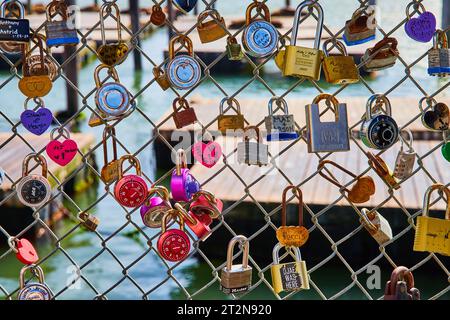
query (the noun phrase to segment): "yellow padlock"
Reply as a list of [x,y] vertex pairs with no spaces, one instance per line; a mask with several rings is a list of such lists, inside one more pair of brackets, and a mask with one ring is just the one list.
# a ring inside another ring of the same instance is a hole
[[[428,188],[425,194],[423,207],[422,216],[417,217],[416,230],[413,251],[424,251],[438,253],[446,256],[450,256],[450,189],[441,184],[434,184]],[[428,216],[429,214],[430,201],[431,193],[436,190],[439,190],[445,193],[447,204],[446,208],[445,219],[434,218]]]
[[[344,84],[355,83],[359,81],[359,73],[356,65],[352,56],[348,56],[347,51],[345,45],[341,42],[337,40],[330,38],[324,42],[323,49],[325,56],[323,60],[323,67],[325,78],[328,83],[337,84]],[[329,44],[334,44],[343,54],[330,56],[328,47]]]

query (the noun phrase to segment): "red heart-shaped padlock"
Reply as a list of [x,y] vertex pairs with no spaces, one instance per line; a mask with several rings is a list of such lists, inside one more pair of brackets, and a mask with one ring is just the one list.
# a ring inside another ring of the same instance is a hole
[[39,259],[38,255],[33,245],[26,239],[19,239],[17,242],[17,248],[16,246],[17,251],[16,256],[18,260],[27,265],[33,264],[37,262]]
[[206,143],[200,141],[193,144],[192,151],[194,158],[204,166],[210,168],[214,166],[218,161],[222,155],[222,151],[220,146],[217,142],[213,141]]
[[61,166],[64,166],[71,162],[77,153],[78,148],[76,142],[71,139],[65,139],[62,143],[57,140],[53,140],[48,143],[46,147],[46,151],[49,157],[55,162]]

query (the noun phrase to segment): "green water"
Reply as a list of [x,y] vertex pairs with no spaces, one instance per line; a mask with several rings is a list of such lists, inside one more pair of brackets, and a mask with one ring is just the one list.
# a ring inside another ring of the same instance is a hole
[[[144,293],[153,290],[147,297],[151,299],[186,298],[185,293],[179,288],[178,282],[191,294],[205,286],[213,277],[211,266],[194,258],[188,259],[173,271],[172,275],[175,279],[168,277],[165,264],[161,262],[154,252],[148,252],[146,241],[127,220],[124,212],[109,194],[91,211],[101,219],[99,232],[106,241],[107,250],[103,250],[100,239],[95,235],[78,229],[60,242],[61,248],[43,264],[47,282],[54,292],[58,292],[65,286],[73,271],[70,267],[73,259],[79,266],[88,265],[82,269],[82,275],[89,280],[90,286],[82,280],[79,288],[65,291],[59,299],[92,299],[96,294],[91,285],[101,293],[107,291],[117,282],[123,280],[119,285],[106,294],[110,299],[140,299]],[[127,148],[132,154],[148,142],[153,128],[138,112],[115,127],[121,141],[125,141]],[[312,278],[326,297],[330,297],[351,284],[350,273],[343,267],[326,266],[313,273]],[[142,93],[138,100],[139,107],[152,121],[156,121],[171,105],[174,95],[171,91],[164,92],[154,83]],[[23,97],[17,89],[17,80],[12,80],[0,90],[0,109],[13,121],[17,121],[23,108]],[[134,74],[131,57],[117,68],[122,82],[135,94],[151,80],[151,63],[145,63],[142,74]],[[356,6],[353,0],[340,1],[337,9],[335,0],[322,1],[326,13],[325,22],[330,25],[341,25]],[[2,288],[10,292],[17,287],[17,279],[20,266],[12,255],[0,260],[0,297]],[[404,17],[404,8],[409,1],[380,1],[382,26],[388,30]],[[377,79],[367,81],[376,92],[385,92],[404,76],[404,67],[398,63],[395,67],[380,73]],[[399,50],[404,60],[409,63],[428,49],[428,45],[416,43],[405,38],[403,28],[399,28],[393,35],[399,40]],[[160,30],[143,43],[143,49],[158,65],[162,60],[162,50],[167,47],[167,38],[165,30]],[[276,94],[281,94],[292,85],[293,81],[280,76],[272,61],[265,68],[264,78]],[[446,275],[416,273],[416,278],[423,292],[436,292],[445,288]],[[54,88],[49,96],[45,98],[46,106],[55,112],[65,108],[65,81],[60,77],[54,84]],[[92,95],[94,89],[93,72],[96,64],[91,64],[82,70],[79,77],[79,87],[89,105],[94,106]],[[412,71],[414,78],[430,93],[446,83],[430,77],[426,75],[426,61],[422,60]],[[213,76],[230,96],[249,80],[250,75]],[[143,169],[150,179],[154,180],[156,173],[153,147],[149,144],[139,155]],[[270,94],[260,82],[253,82],[236,98],[257,96],[269,100]],[[83,209],[87,208],[103,190],[104,186],[100,182],[98,189],[78,195],[73,199]],[[420,92],[409,79],[389,94],[393,96],[420,96]],[[211,81],[201,84],[194,94],[204,97],[214,97],[223,95]],[[220,0],[217,8],[224,14],[244,13],[245,2],[236,2],[231,6]],[[347,87],[339,96],[367,96],[371,93],[363,84],[356,84]],[[55,242],[48,236],[37,243],[41,258],[55,249]],[[209,299],[226,297],[219,292],[217,281],[195,298]],[[307,96],[312,98],[318,92],[312,86],[304,85],[290,93],[288,97]],[[245,298],[266,299],[273,297],[264,283]],[[362,292],[356,286],[341,297],[347,299],[364,299]],[[96,135],[97,141],[101,140],[102,128],[89,128],[85,120],[81,130]],[[73,223],[66,221],[55,230],[56,236],[62,236],[73,227]],[[439,19],[440,1],[427,2],[427,9],[435,12]],[[298,298],[320,298],[315,289],[298,294]],[[320,82],[322,90],[333,93],[339,88]],[[132,214],[132,222],[143,228],[139,213]],[[4,119],[0,119],[0,131],[10,131],[9,125]],[[283,1],[268,1],[272,8],[278,8]],[[154,230],[145,227],[144,232],[150,236],[155,234]],[[125,279],[122,272],[123,267],[131,265]],[[0,84],[9,77],[7,73],[0,74]],[[99,148],[96,152],[98,162],[102,161],[102,152]],[[373,296],[379,297],[383,292],[377,291]],[[119,146],[119,155],[126,152]],[[265,276],[270,282],[270,274],[266,272]],[[214,266],[220,265],[222,261],[215,261]],[[156,287],[161,281],[166,281],[162,286]],[[303,106],[290,106],[290,108],[303,108]],[[383,274],[383,284],[388,275]],[[366,106],[360,106],[362,114]],[[136,287],[133,282],[139,284],[140,288]],[[392,106],[399,109],[404,106]],[[254,282],[259,279],[254,275]],[[450,298],[448,294],[442,298]],[[20,127],[19,132],[25,131]]]

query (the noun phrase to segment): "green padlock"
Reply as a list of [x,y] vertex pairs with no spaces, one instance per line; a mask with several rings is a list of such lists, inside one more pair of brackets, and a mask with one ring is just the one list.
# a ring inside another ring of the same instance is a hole
[[450,142],[448,142],[444,144],[441,149],[443,157],[448,161],[450,162]]

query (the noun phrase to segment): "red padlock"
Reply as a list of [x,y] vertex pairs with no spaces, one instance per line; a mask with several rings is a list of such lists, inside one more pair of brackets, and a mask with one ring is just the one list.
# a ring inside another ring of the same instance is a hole
[[204,190],[200,190],[194,194],[193,199],[190,205],[190,210],[194,215],[200,216],[204,214],[208,214],[212,219],[218,218],[221,213],[223,209],[223,204],[221,200],[216,198],[211,192]]
[[[160,255],[166,260],[174,262],[181,261],[185,259],[188,255],[190,250],[190,240],[187,234],[184,230],[184,219],[181,213],[176,209],[172,209],[163,216],[162,222],[162,231],[161,235],[158,240],[157,244],[157,248]],[[179,219],[180,229],[173,229],[167,230],[167,226],[169,218],[173,218],[175,221],[177,216]]]
[[[123,155],[119,160],[119,169],[118,180],[115,185],[114,191],[114,195],[118,202],[124,206],[133,208],[142,205],[147,197],[148,193],[148,188],[146,183],[141,176],[141,168],[140,163],[138,159],[132,155]],[[123,175],[123,161],[128,160],[136,169],[136,174]]]
[[35,264],[39,259],[37,252],[31,242],[26,239],[22,238],[23,239],[15,239],[12,238],[9,240],[9,244],[11,248],[16,254],[17,259],[23,263],[24,264],[28,265]]
[[199,219],[196,215],[191,212],[187,212],[179,203],[176,203],[175,206],[176,210],[178,210],[181,214],[185,221],[187,226],[192,230],[199,240],[204,241],[211,235],[211,229],[210,229],[208,224],[206,224]]

